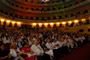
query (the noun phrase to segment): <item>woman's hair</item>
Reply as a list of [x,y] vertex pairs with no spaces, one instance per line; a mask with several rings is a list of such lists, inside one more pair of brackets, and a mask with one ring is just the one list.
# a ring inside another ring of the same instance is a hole
[[23,43],[23,48],[25,45],[29,45],[27,43]]
[[14,42],[13,42],[10,47],[10,49],[13,49],[13,46],[17,44]]
[[40,44],[41,46],[43,41],[45,43],[43,40],[42,42],[41,40]]

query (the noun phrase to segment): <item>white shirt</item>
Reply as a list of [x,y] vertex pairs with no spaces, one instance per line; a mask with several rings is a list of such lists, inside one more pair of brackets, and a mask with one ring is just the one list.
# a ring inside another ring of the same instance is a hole
[[62,45],[60,41],[55,42],[60,45],[58,47],[58,48],[62,47]]
[[31,48],[36,55],[38,55],[42,53],[44,53],[44,52],[40,45],[37,45],[37,46],[33,44],[31,47]]
[[67,40],[63,40],[65,41],[62,43],[66,44],[67,42]]
[[40,38],[44,35],[41,34],[40,33],[38,37]]
[[35,38],[31,39],[35,41],[37,39]]
[[22,38],[19,38],[18,41],[21,42],[23,41]]
[[73,41],[74,40],[68,39],[68,40],[71,44]]
[[28,36],[27,40],[29,41],[30,39]]
[[74,39],[77,41],[79,41],[79,39],[77,38]]
[[56,42],[52,42],[52,46],[56,48],[52,48],[54,49],[58,49],[58,46],[55,47],[55,46],[57,43]]
[[83,41],[81,37],[80,36],[79,39],[82,43]]
[[29,40],[28,44],[29,42],[29,45],[31,45],[33,44],[33,42]]
[[79,39],[80,40],[82,40],[80,36]]
[[84,36],[80,37],[83,39],[81,40],[85,40],[85,37]]
[[22,48],[22,44],[20,42],[16,42],[16,46],[20,48]]
[[65,41],[60,43],[63,47],[64,44],[65,47],[66,43]]
[[12,43],[11,42],[9,38],[8,39],[7,41],[6,36],[3,40],[4,45],[5,44],[8,43]]
[[52,49],[52,43],[46,43],[46,47],[49,49]]
[[54,35],[53,34],[52,39],[54,39]]
[[[12,57],[17,57],[17,54],[15,50],[14,49],[10,49],[10,53],[12,54]],[[18,52],[22,54],[22,53],[19,48],[17,48],[17,52]]]

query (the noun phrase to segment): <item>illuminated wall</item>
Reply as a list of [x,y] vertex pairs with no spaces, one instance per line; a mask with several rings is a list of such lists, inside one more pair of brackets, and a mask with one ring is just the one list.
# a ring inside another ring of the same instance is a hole
[[15,27],[17,27],[21,26],[21,22],[14,21],[2,19],[0,19],[0,24],[3,25]]
[[44,27],[49,28],[58,27],[60,28],[65,27],[69,27],[72,23],[73,26],[80,25],[82,22],[82,24],[85,23],[86,23],[86,19],[76,20],[67,21],[55,22],[40,22],[30,23],[26,23],[22,21],[23,22],[18,21],[8,20],[4,19],[0,19],[1,25],[6,25],[6,26],[10,25],[11,26],[18,27],[24,24],[25,25],[31,25],[33,27],[41,27],[45,28]]

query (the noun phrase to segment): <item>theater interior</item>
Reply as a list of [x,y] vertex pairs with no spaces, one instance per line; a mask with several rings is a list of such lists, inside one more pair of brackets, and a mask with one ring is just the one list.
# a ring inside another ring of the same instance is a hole
[[90,60],[90,0],[0,0],[0,60]]

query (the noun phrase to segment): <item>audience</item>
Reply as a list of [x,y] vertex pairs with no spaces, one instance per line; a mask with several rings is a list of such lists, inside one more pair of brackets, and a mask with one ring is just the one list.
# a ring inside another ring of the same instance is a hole
[[5,51],[5,47],[4,44],[0,44],[0,60],[9,60],[10,58],[9,57],[11,56],[10,51],[9,53],[6,49]]
[[49,55],[45,53],[44,52],[43,48],[39,45],[37,40],[35,40],[33,46],[32,44],[31,48],[37,56],[38,58],[38,60],[51,60]]
[[37,60],[37,56],[36,58],[35,54],[33,54],[32,48],[31,50],[29,46],[26,42],[25,44],[24,42],[23,47],[21,50],[23,55],[27,55],[25,56],[25,60]]
[[46,54],[50,55],[51,59],[53,59],[54,55],[52,50],[50,50],[45,46],[45,42],[43,40],[40,44],[40,45]]
[[16,47],[16,43],[14,42],[13,42],[10,47],[10,53],[12,53],[12,56],[14,60],[25,60],[22,56],[21,58],[22,53],[19,48]]
[[[64,54],[68,55],[70,52],[71,51],[72,51],[79,47],[83,47],[82,46],[90,41],[90,35],[85,34],[81,34],[73,33],[65,32],[58,30],[54,30],[54,31],[52,30],[48,31],[50,30],[34,29],[16,29],[18,30],[14,29],[7,29],[5,30],[1,29],[0,32],[0,60],[6,60],[10,59],[9,60],[13,58],[13,60],[53,60],[55,58],[59,58],[63,56]],[[10,44],[11,45],[10,47],[6,45]],[[8,48],[9,50],[9,51],[5,49]]]

